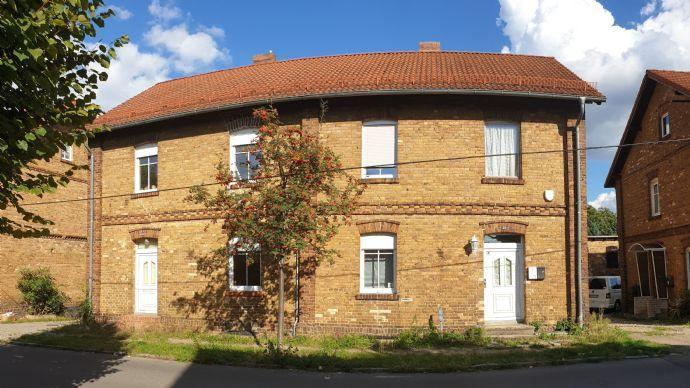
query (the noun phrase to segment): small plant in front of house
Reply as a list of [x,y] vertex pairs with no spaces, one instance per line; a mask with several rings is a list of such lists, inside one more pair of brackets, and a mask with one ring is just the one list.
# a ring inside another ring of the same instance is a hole
[[535,334],[540,332],[540,331],[544,324],[543,323],[543,322],[538,321],[534,321],[529,324],[533,327]]
[[668,311],[669,317],[675,320],[682,320],[690,318],[690,290],[684,290],[680,296],[675,298],[670,301]]
[[63,313],[67,299],[66,295],[58,289],[54,279],[48,268],[40,268],[36,269],[23,269],[17,284],[17,289],[21,292],[23,300],[27,304],[28,310],[31,314],[53,314],[58,315]]
[[567,333],[571,334],[579,329],[581,327],[570,318],[565,318],[567,319],[562,319],[557,322],[554,327],[555,331],[567,332]]
[[88,326],[94,323],[95,321],[92,304],[89,298],[85,298],[77,307],[78,318],[79,318],[81,325]]
[[298,349],[292,345],[284,346],[280,346],[277,342],[272,340],[268,340],[263,350],[265,356],[266,356],[274,363],[282,366],[286,365],[288,357],[297,355]]

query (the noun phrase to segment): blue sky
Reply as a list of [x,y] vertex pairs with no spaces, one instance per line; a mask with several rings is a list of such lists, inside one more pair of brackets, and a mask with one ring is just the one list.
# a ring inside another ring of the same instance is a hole
[[[357,52],[415,50],[419,41],[430,40],[440,41],[444,50],[527,53],[554,56],[586,80],[598,82],[599,87],[609,98],[609,103],[588,112],[588,137],[590,145],[617,144],[645,67],[690,69],[690,59],[681,60],[663,54],[659,48],[673,44],[678,49],[690,49],[690,39],[684,37],[690,17],[690,0],[600,0],[400,1],[246,1],[132,1],[118,0],[106,3],[120,13],[118,18],[110,18],[100,37],[107,42],[122,34],[128,34],[133,42],[111,69],[113,75],[99,97],[106,110],[158,81],[190,74],[250,64],[252,55],[273,50],[280,59]],[[614,206],[614,197],[602,187],[613,152],[599,152],[588,155],[588,197],[598,206]]]

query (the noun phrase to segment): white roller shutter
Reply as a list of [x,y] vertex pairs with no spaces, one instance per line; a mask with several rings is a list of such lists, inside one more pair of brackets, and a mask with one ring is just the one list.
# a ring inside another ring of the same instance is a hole
[[362,167],[379,166],[391,166],[395,164],[396,160],[396,125],[393,123],[386,123],[382,124],[376,123],[363,125],[362,130]]

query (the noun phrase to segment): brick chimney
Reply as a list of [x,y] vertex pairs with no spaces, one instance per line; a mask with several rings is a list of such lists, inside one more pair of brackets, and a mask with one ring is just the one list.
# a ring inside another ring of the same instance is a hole
[[271,63],[276,61],[276,57],[274,53],[271,51],[267,52],[269,53],[265,53],[254,55],[252,58],[253,63],[256,64]]
[[441,46],[440,42],[433,41],[430,41],[426,42],[419,42],[419,52],[440,52],[441,50]]

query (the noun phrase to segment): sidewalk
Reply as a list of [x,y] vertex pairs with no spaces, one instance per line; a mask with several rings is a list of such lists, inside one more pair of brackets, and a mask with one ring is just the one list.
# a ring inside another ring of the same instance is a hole
[[49,321],[45,322],[36,322],[14,323],[4,323],[0,324],[0,343],[8,341],[26,334],[28,334],[50,330],[74,323],[74,321]]

